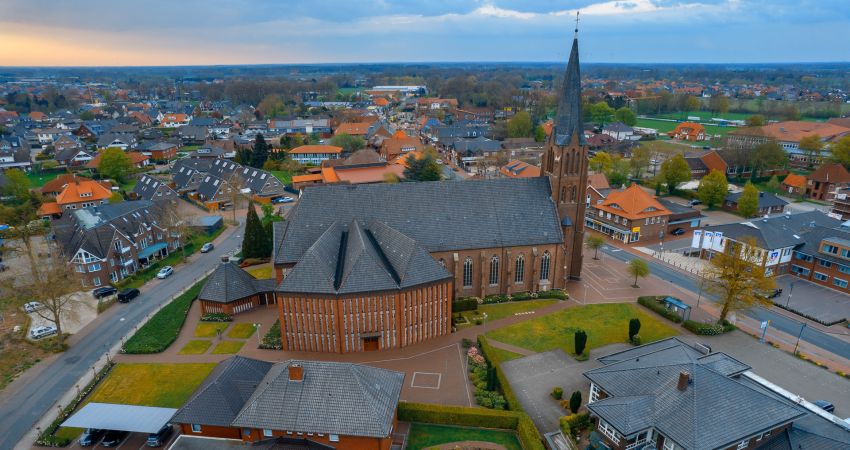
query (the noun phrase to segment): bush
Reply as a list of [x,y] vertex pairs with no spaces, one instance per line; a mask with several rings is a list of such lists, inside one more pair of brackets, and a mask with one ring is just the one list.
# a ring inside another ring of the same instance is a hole
[[139,354],[160,353],[166,349],[175,341],[184,323],[192,303],[196,299],[207,279],[204,278],[180,295],[175,298],[158,312],[133,335],[124,345],[122,349],[122,353]]
[[569,409],[573,414],[577,413],[581,405],[582,400],[582,396],[580,391],[574,391],[571,395],[569,401]]
[[642,341],[640,335],[634,335],[631,339],[631,343],[636,346],[637,346],[641,345]]
[[563,388],[561,387],[555,387],[551,393],[550,395],[555,399],[557,400],[561,400],[563,396]]
[[690,320],[686,320],[682,324],[684,328],[698,335],[719,335],[734,330],[736,327],[727,321],[717,324],[708,324]]
[[477,310],[478,306],[477,300],[475,297],[457,298],[452,304],[452,311],[457,312],[470,311]]
[[587,333],[583,330],[579,330],[575,332],[574,337],[575,355],[582,355],[586,347],[587,339]]
[[233,321],[233,317],[225,313],[208,313],[201,316],[200,320],[206,322],[229,322]]
[[641,326],[640,320],[637,318],[632,318],[629,322],[628,331],[629,341],[633,341],[634,336],[638,334]]
[[675,323],[682,323],[682,318],[674,312],[670,311],[662,304],[658,300],[663,297],[655,296],[642,296],[638,298],[638,303],[643,306],[670,320]]
[[[496,378],[496,387],[502,394],[506,400],[508,409],[515,411],[522,411],[522,408],[518,400],[500,366],[494,366]],[[479,350],[488,362],[493,360],[487,354],[492,354],[493,349],[484,335],[478,335]]]
[[558,289],[551,289],[553,290],[543,291],[539,292],[537,298],[542,299],[556,299],[565,300],[569,298],[569,295],[565,291]]
[[580,432],[590,427],[592,425],[589,413],[575,414],[576,413],[564,416],[559,419],[559,424],[562,431],[565,435],[572,434],[576,435]]
[[276,321],[265,335],[263,336],[261,344],[259,346],[260,349],[265,349],[282,350],[282,339],[280,325],[279,320]]

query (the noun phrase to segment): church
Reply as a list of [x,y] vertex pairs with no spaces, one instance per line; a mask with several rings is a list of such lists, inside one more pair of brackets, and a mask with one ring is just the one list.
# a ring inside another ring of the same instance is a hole
[[300,200],[285,221],[274,224],[273,257],[276,288],[272,299],[262,303],[277,306],[284,350],[344,353],[405,347],[451,332],[452,301],[457,298],[564,289],[569,280],[581,277],[588,147],[583,134],[578,42],[574,39],[558,102],[557,115],[543,155],[542,176],[537,178],[319,186],[304,190]]

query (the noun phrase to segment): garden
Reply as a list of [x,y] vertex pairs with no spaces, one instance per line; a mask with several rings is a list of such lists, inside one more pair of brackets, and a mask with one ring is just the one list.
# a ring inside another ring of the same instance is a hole
[[515,433],[511,431],[479,428],[473,428],[419,423],[415,423],[411,426],[406,447],[411,450],[418,450],[445,444],[468,441],[489,442],[499,445],[508,450],[522,450]]
[[201,280],[162,308],[131,337],[122,347],[122,352],[136,354],[160,353],[166,349],[176,340],[185,321],[192,303],[197,298],[207,278]]

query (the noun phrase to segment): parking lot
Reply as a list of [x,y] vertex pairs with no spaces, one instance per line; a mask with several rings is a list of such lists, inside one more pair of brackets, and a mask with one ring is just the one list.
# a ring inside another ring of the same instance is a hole
[[[116,447],[112,447],[113,449],[128,450],[140,450],[149,448],[146,443],[149,434],[141,433],[130,433],[124,441]],[[65,447],[69,449],[99,449],[106,448],[99,444],[89,447],[84,447],[80,446],[76,438],[71,444]],[[172,444],[179,434],[179,429],[175,426],[174,431],[166,444],[160,447],[166,449]]]
[[782,293],[774,302],[787,308],[826,323],[831,323],[850,318],[850,296],[840,292],[791,275],[784,275],[776,278],[777,287],[784,289]]

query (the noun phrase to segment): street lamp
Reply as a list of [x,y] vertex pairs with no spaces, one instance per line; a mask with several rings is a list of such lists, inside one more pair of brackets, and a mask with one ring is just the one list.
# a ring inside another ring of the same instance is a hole
[[804,330],[807,326],[807,324],[803,323],[801,327],[800,331],[798,335],[797,340],[793,354],[797,355],[798,347],[800,342],[801,336]]
[[794,283],[793,280],[790,284],[788,298],[787,296],[786,306],[785,304],[786,310],[789,306],[791,297],[793,292]]
[[261,342],[260,333],[261,323],[253,323],[253,327],[254,326],[256,330],[258,347],[260,346]]
[[703,290],[705,280],[704,275],[704,270],[700,270],[700,277],[699,290],[698,297],[696,305],[696,310],[697,308],[698,310],[701,297]]

